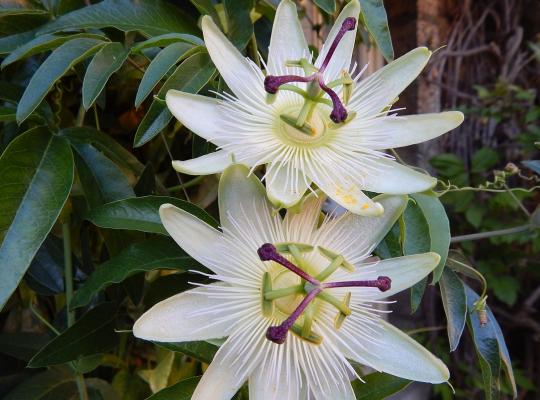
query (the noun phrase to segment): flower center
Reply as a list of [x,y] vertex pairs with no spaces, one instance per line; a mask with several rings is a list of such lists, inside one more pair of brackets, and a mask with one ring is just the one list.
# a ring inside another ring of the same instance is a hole
[[319,107],[315,108],[309,117],[304,123],[304,125],[300,127],[296,125],[296,118],[293,116],[301,112],[300,107],[294,107],[282,113],[279,122],[278,132],[283,135],[283,139],[287,140],[298,145],[312,145],[320,143],[327,132],[327,125],[325,121],[325,116],[321,114],[321,111]]
[[[281,271],[272,282],[269,272],[264,274],[262,292],[262,306],[264,315],[269,317],[274,315],[274,302],[280,313],[288,316],[280,325],[268,327],[266,338],[274,343],[281,344],[285,342],[289,330],[311,343],[319,344],[322,340],[321,336],[311,330],[319,302],[327,302],[337,309],[337,314],[334,321],[335,328],[339,330],[346,317],[352,313],[349,307],[351,293],[347,292],[343,299],[339,299],[329,293],[329,289],[347,287],[370,287],[377,288],[381,291],[388,291],[391,286],[391,279],[386,276],[380,276],[375,280],[324,282],[339,268],[344,268],[350,272],[354,272],[354,267],[345,260],[343,256],[321,247],[317,247],[318,252],[330,261],[327,267],[315,276],[308,274],[303,254],[313,250],[313,246],[296,243],[280,243],[275,246],[267,242],[258,249],[259,258],[263,261],[272,261],[284,267],[289,271]],[[290,254],[297,264],[293,263],[281,254]]]
[[[313,135],[313,127],[310,122],[315,106],[319,103],[327,104],[333,108],[329,116],[335,124],[345,122],[348,117],[348,113],[343,103],[347,103],[350,96],[353,81],[345,71],[341,79],[326,83],[324,79],[324,73],[339,43],[347,32],[355,30],[356,24],[356,18],[350,17],[344,20],[340,29],[330,47],[320,68],[317,68],[304,59],[287,62],[287,65],[300,67],[304,70],[305,76],[291,75],[276,76],[271,74],[265,77],[264,84],[265,90],[270,94],[275,94],[280,90],[289,90],[297,93],[304,97],[304,104],[295,118],[289,115],[282,115],[282,120],[296,130],[307,135]],[[332,88],[339,85],[343,85],[343,102]],[[309,84],[306,91],[290,83],[299,82]],[[324,93],[330,98],[323,98]]]

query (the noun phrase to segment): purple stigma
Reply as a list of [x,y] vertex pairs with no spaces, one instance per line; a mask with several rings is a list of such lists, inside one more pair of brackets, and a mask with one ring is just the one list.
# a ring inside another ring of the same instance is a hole
[[373,287],[377,288],[382,292],[388,291],[391,287],[391,279],[387,276],[380,276],[375,280],[352,281],[330,282],[321,284],[325,289],[329,288],[348,287]]
[[378,283],[378,287],[381,292],[383,292],[387,291],[391,289],[391,279],[387,276],[379,276],[377,279]]
[[268,243],[264,243],[257,251],[257,252],[261,261],[274,261],[288,269],[302,278],[307,281],[317,286],[321,283],[320,282],[285,258],[280,254],[278,252],[274,245]]
[[276,94],[280,86],[284,84],[295,82],[308,82],[312,81],[315,77],[315,75],[310,75],[312,76],[305,77],[294,75],[285,75],[281,76],[267,75],[264,80],[264,87],[267,92],[271,94]]
[[288,328],[282,325],[278,325],[280,326],[271,326],[267,329],[266,336],[267,339],[277,344],[283,344],[285,341],[287,336],[288,330]]

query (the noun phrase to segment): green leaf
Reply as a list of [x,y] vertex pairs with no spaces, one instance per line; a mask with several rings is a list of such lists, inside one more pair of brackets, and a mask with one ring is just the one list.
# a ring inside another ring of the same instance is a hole
[[522,164],[531,170],[537,173],[538,174],[540,174],[540,160],[526,160],[522,161]]
[[404,389],[411,384],[411,381],[380,372],[375,372],[362,377],[365,382],[364,384],[358,380],[351,382],[357,400],[378,400],[386,398]]
[[15,333],[0,333],[0,353],[9,355],[17,359],[27,361],[32,358],[35,353],[51,339],[47,335],[21,332]]
[[486,325],[482,326],[479,319],[478,313],[474,311],[474,304],[480,297],[469,287],[465,284],[465,289],[467,300],[468,314],[467,323],[470,332],[473,339],[481,367],[484,384],[485,399],[490,400],[498,398],[498,393],[500,389],[500,377],[501,359],[499,353],[499,345],[496,331],[490,319]]
[[188,50],[193,49],[193,46],[189,44],[180,42],[181,43],[174,43],[166,47],[158,53],[148,66],[138,88],[135,101],[135,107],[139,107],[144,100],[158,83],[174,65],[185,58]]
[[388,22],[387,14],[382,0],[360,0],[362,16],[367,29],[375,41],[379,50],[385,59],[389,62],[394,59],[394,53]]
[[243,50],[253,35],[253,26],[250,15],[251,10],[254,5],[254,0],[224,0],[223,4],[228,23],[228,28],[227,33],[231,41],[239,50]]
[[102,303],[89,311],[85,314],[72,326],[53,339],[30,360],[28,367],[33,368],[42,367],[64,363],[75,360],[81,357],[105,352],[113,348],[116,344],[118,336],[114,331],[114,326],[116,318],[116,305],[112,303]]
[[209,15],[213,18],[214,22],[220,26],[221,26],[220,22],[221,22],[217,11],[215,6],[214,5],[212,0],[190,0],[190,1],[197,9],[200,13],[202,15]]
[[0,37],[0,54],[10,53],[34,38],[35,34],[35,30],[29,30],[31,31],[24,32],[2,37]]
[[11,142],[0,158],[0,210],[0,265],[4,266],[0,286],[0,309],[4,306],[26,271],[30,263],[51,229],[66,202],[73,183],[73,159],[68,143],[64,139],[54,136],[45,128],[36,128],[21,135]]
[[439,199],[434,194],[424,193],[411,194],[411,196],[421,210],[428,224],[430,241],[430,250],[437,253],[441,256],[441,260],[439,264],[433,272],[433,283],[438,282],[442,274],[445,265],[450,243],[450,230],[449,221],[445,210]]
[[467,314],[467,299],[465,293],[465,288],[463,283],[459,277],[449,268],[445,268],[439,282],[443,306],[447,320],[447,330],[451,352],[456,350],[463,332],[465,326]]
[[26,380],[25,380],[3,398],[5,400],[38,400],[53,399],[55,398],[53,394],[56,394],[59,389],[62,390],[66,385],[75,388],[74,375],[70,373],[65,369],[52,369],[34,375]]
[[94,57],[87,68],[82,87],[82,97],[84,108],[88,110],[103,90],[107,82],[113,73],[119,70],[129,55],[129,51],[120,43],[115,42],[107,44],[101,48],[101,49]]
[[81,287],[77,290],[69,308],[75,308],[87,305],[95,294],[112,284],[122,282],[127,278],[139,272],[145,272],[157,269],[175,269],[186,270],[192,268],[198,268],[199,264],[186,254],[175,242],[168,238],[157,237],[140,243],[136,243],[123,250],[121,253],[102,264],[95,270]]
[[38,106],[57,80],[59,79],[75,65],[95,52],[102,46],[104,42],[100,40],[88,38],[78,38],[65,43],[53,51],[49,57],[42,63],[31,79],[18,105],[17,112],[17,121],[20,123],[26,119]]
[[11,121],[15,121],[16,119],[16,109],[14,109],[10,107],[0,107],[0,122]]
[[168,343],[162,342],[153,342],[156,344],[171,351],[180,352],[187,355],[195,358],[203,362],[207,363],[211,362],[215,354],[219,348],[216,344],[213,344],[207,341],[194,341],[190,342],[181,342],[177,343],[169,342]]
[[201,377],[192,377],[183,380],[171,386],[161,390],[153,395],[147,398],[146,400],[190,400],[197,385]]
[[482,148],[474,153],[471,162],[471,172],[476,173],[484,172],[493,167],[497,164],[499,160],[499,156],[497,152],[490,148]]
[[69,127],[59,131],[58,135],[69,140],[72,145],[83,144],[87,144],[91,145],[96,149],[100,151],[108,158],[121,167],[137,175],[143,172],[144,166],[133,154],[116,141],[109,135],[99,131],[92,127]]
[[41,28],[40,33],[48,33],[71,29],[82,29],[112,27],[126,32],[131,31],[138,31],[147,36],[152,36],[175,32],[197,34],[198,30],[193,19],[178,7],[161,0],[105,0],[99,3],[76,10],[62,16]]
[[172,118],[172,115],[167,108],[163,100],[168,90],[173,89],[179,90],[190,93],[196,93],[202,89],[209,81],[215,72],[215,68],[207,52],[201,52],[192,55],[176,68],[161,88],[158,94],[158,98],[152,104],[149,110],[141,122],[134,137],[134,147],[140,147],[152,139],[164,129]]
[[203,46],[204,44],[203,40],[196,36],[191,35],[187,34],[177,33],[169,33],[161,35],[155,36],[144,41],[138,43],[131,48],[132,52],[141,52],[141,50],[154,47],[165,47],[171,44],[179,42],[183,42],[191,44],[197,46]]
[[90,208],[94,208],[108,202],[126,198],[134,197],[134,193],[126,178],[114,163],[91,145],[87,144],[71,144],[76,151],[75,156],[75,163],[81,184]]
[[321,9],[328,14],[333,15],[336,11],[336,4],[335,0],[314,0],[314,3]]
[[94,224],[103,228],[135,230],[166,235],[168,234],[161,222],[159,215],[159,207],[163,204],[170,203],[194,215],[216,229],[219,223],[204,210],[189,202],[177,198],[164,196],[147,196],[135,198],[135,197],[109,203],[90,211],[86,218]]
[[65,36],[53,34],[47,34],[39,36],[18,47],[5,58],[0,66],[3,68],[15,62],[33,55],[56,48],[66,42],[75,39],[82,38],[86,38],[104,41],[110,41],[106,36],[87,33],[76,33]]

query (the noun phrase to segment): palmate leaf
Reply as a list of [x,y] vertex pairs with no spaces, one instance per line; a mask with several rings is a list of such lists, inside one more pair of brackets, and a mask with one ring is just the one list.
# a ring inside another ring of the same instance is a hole
[[217,344],[211,343],[208,341],[194,341],[190,342],[169,343],[161,342],[153,342],[160,346],[169,350],[182,353],[195,358],[201,361],[206,363],[210,363],[215,355],[219,348]]
[[447,320],[447,330],[450,347],[450,351],[455,351],[458,346],[461,337],[466,323],[467,311],[467,301],[464,284],[458,276],[449,268],[445,268],[439,283],[442,301]]
[[196,46],[200,46],[204,45],[203,40],[196,36],[187,34],[179,33],[168,33],[152,37],[144,41],[138,43],[132,47],[132,52],[141,52],[142,50],[154,47],[165,47],[169,45],[174,43],[183,42],[191,44]]
[[78,38],[65,43],[53,51],[49,57],[42,63],[31,79],[17,107],[17,121],[20,123],[26,119],[38,106],[57,80],[61,78],[69,69],[79,62],[88,57],[100,49],[104,42],[100,40],[91,38]]
[[376,372],[361,377],[366,382],[364,383],[358,380],[353,381],[352,384],[357,400],[377,400],[384,399],[404,389],[413,382],[411,381],[380,372]]
[[56,368],[36,374],[24,381],[16,387],[3,398],[5,400],[38,400],[68,398],[72,395],[76,394],[77,389],[74,375],[64,368]]
[[384,7],[383,0],[360,0],[362,17],[367,29],[375,41],[379,50],[385,59],[389,62],[394,59],[394,52],[389,29],[386,11]]
[[321,9],[328,14],[333,15],[336,11],[336,4],[335,0],[314,0],[314,3]]
[[139,272],[146,272],[157,269],[176,269],[180,270],[197,269],[201,268],[199,264],[186,254],[172,239],[157,237],[140,243],[136,243],[123,250],[121,253],[100,265],[77,291],[70,305],[70,309],[84,306],[88,304],[96,293],[113,284],[118,283]]
[[33,368],[42,367],[64,363],[76,360],[84,356],[101,353],[109,350],[115,346],[118,340],[118,335],[114,332],[117,306],[113,303],[102,303],[86,313],[72,326],[67,329],[51,341],[36,354],[30,361],[28,367]]
[[72,153],[66,140],[52,135],[46,128],[36,128],[21,135],[11,142],[0,158],[0,173],[2,177],[0,184],[0,242],[0,263],[3,273],[0,282],[0,309],[5,304],[23,276],[30,263],[58,217],[71,190],[74,174]]
[[227,33],[231,41],[239,50],[243,50],[253,35],[253,25],[251,21],[250,12],[254,5],[254,0],[224,0],[223,4],[228,23],[228,29]]
[[70,12],[49,23],[40,29],[39,33],[49,33],[72,29],[82,29],[112,27],[126,32],[131,31],[138,31],[147,36],[152,36],[175,32],[194,34],[199,33],[194,20],[180,8],[162,0],[105,0],[99,3]]
[[197,385],[201,377],[192,377],[183,380],[171,386],[161,390],[153,395],[147,398],[146,400],[190,400]]

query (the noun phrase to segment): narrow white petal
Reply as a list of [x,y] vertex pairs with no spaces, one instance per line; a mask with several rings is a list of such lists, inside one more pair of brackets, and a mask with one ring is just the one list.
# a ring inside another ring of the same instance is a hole
[[363,260],[368,253],[373,250],[385,236],[406,208],[407,204],[407,196],[394,196],[382,195],[374,198],[375,201],[381,204],[384,209],[384,213],[380,216],[370,217],[361,216],[349,213],[332,221],[329,221],[322,225],[319,232],[319,240],[321,245],[338,253],[343,255],[350,263],[356,263]]
[[355,214],[367,216],[379,216],[383,214],[384,210],[380,204],[373,201],[363,193],[360,187],[356,183],[344,182],[340,182],[336,176],[331,176],[327,174],[322,174],[310,177],[318,185],[321,190],[340,205]]
[[461,112],[453,111],[446,112],[405,116],[388,116],[361,121],[354,127],[350,124],[345,126],[344,129],[356,129],[360,145],[376,150],[394,148],[412,145],[433,139],[459,126],[465,118]]
[[216,323],[215,319],[218,315],[205,312],[210,307],[221,306],[226,309],[223,299],[212,298],[205,295],[206,288],[197,288],[176,295],[158,303],[142,315],[133,325],[133,335],[142,339],[163,342],[179,342],[220,338],[228,335],[228,334],[235,321],[228,319]]
[[224,169],[232,163],[232,156],[223,150],[214,152],[192,159],[183,161],[177,160],[173,161],[172,165],[175,170],[179,172],[191,175],[208,175],[222,172]]
[[285,67],[285,62],[291,60],[298,60],[303,57],[306,57],[309,53],[307,44],[298,18],[296,4],[290,0],[284,0],[279,5],[277,9],[272,30],[272,34],[270,42],[267,69],[268,74],[273,75],[297,74],[299,73]]
[[339,78],[342,70],[349,70],[355,41],[358,24],[358,19],[360,11],[360,3],[356,0],[352,0],[345,6],[335,22],[320,52],[315,64],[316,67],[320,67],[337,34],[339,31],[344,20],[349,17],[354,17],[357,21],[355,29],[346,33],[338,45],[323,75],[328,82]]
[[340,273],[338,278],[333,278],[333,280],[341,281],[360,280],[373,280],[380,276],[388,276],[391,280],[391,289],[385,292],[382,292],[375,288],[369,291],[369,299],[377,300],[389,297],[412,286],[428,275],[438,264],[440,260],[440,256],[437,253],[431,252],[429,253],[419,254],[382,260],[373,264],[359,265],[354,273]]
[[304,175],[293,167],[281,166],[276,167],[268,164],[266,178],[267,192],[269,200],[278,208],[289,208],[299,202],[308,187],[306,180],[309,180]]
[[223,234],[207,224],[193,215],[181,209],[170,204],[163,204],[159,210],[162,223],[167,231],[180,247],[196,260],[207,267],[212,268],[214,263],[213,260],[220,260],[222,256],[219,247],[219,242]]
[[166,95],[166,102],[169,109],[174,116],[185,126],[199,136],[207,140],[215,139],[219,134],[222,129],[222,116],[219,107],[219,101],[214,98],[173,90],[169,90]]
[[391,194],[406,194],[426,191],[436,185],[437,180],[429,175],[416,171],[395,161],[384,158],[379,158],[373,162],[374,166],[374,171],[363,178],[362,189],[373,192]]
[[365,79],[359,82],[353,94],[349,107],[357,112],[359,116],[371,116],[377,114],[394,101],[399,95],[420,73],[427,63],[431,55],[431,51],[424,47],[419,47],[409,52],[380,69]]
[[263,105],[265,97],[265,93],[263,83],[264,78],[260,70],[257,72],[254,67],[234,46],[224,35],[209,16],[202,17],[202,27],[205,44],[212,60],[229,87],[238,98],[246,102],[259,102]]
[[[425,348],[406,334],[392,325],[382,320],[378,320],[380,335],[375,335],[376,345],[371,341],[366,341],[362,335],[358,335],[356,341],[348,341],[347,345],[357,354],[361,355],[361,360],[350,353],[347,357],[380,371],[411,380],[432,383],[442,383],[449,380],[449,372],[445,364]],[[342,329],[349,322],[347,318]],[[345,354],[350,350],[344,349]]]

